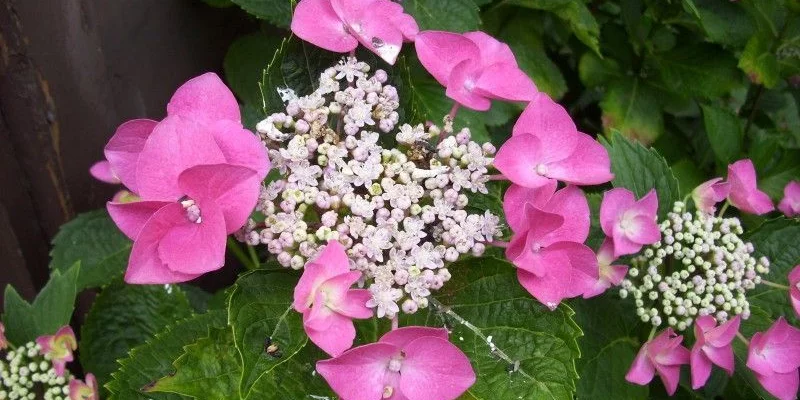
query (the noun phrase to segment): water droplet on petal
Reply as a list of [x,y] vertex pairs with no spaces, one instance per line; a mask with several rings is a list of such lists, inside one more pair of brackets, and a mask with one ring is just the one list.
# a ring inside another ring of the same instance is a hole
[[371,41],[373,46],[373,47],[377,49],[384,46],[385,44],[384,40],[378,37],[373,37]]

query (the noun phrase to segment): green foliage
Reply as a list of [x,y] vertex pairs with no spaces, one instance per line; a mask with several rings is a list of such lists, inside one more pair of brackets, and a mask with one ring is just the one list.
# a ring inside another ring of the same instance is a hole
[[[290,26],[292,12],[294,5],[298,2],[295,0],[229,0],[233,3],[239,6],[249,13],[259,18],[264,19],[279,27],[286,28]],[[213,0],[217,2],[222,0]]]
[[408,0],[403,3],[405,11],[413,16],[416,20],[421,30],[443,30],[457,32],[465,32],[478,30],[481,22],[477,5],[474,0]]
[[125,357],[130,349],[140,345],[173,322],[190,316],[192,311],[187,297],[178,286],[146,285],[127,285],[120,282],[107,287],[96,299],[81,328],[80,361],[84,369],[95,374],[100,385],[108,381],[112,372],[118,370],[116,360]]
[[105,210],[98,210],[79,215],[71,221],[63,225],[53,240],[53,248],[50,254],[52,258],[50,268],[63,273],[73,266],[76,262],[80,261],[81,267],[77,282],[78,291],[91,287],[103,286],[110,283],[124,272],[130,252],[131,241],[121,233]]
[[272,35],[267,35],[259,32],[241,37],[231,44],[224,59],[224,67],[225,77],[230,87],[244,104],[260,105],[263,100],[258,85],[264,71],[281,43],[280,37]]
[[709,105],[702,105],[704,120],[705,130],[712,148],[715,154],[719,165],[723,167],[739,159],[743,144],[743,127],[738,117],[732,113],[722,108]]
[[656,92],[640,79],[626,79],[622,78],[609,83],[606,95],[600,104],[603,113],[602,122],[607,132],[618,131],[627,137],[635,139],[646,144],[652,143],[663,131],[663,119]]
[[5,289],[3,323],[6,329],[5,334],[7,338],[12,344],[21,345],[34,340],[40,335],[52,335],[60,328],[69,324],[74,308],[75,299],[78,292],[78,279],[80,272],[80,262],[76,262],[73,266],[63,272],[56,270],[52,272],[50,279],[31,304],[25,301],[12,286],[8,285]]

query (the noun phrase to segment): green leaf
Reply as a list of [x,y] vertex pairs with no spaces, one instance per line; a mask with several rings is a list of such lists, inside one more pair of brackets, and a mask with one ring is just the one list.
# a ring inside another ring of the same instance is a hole
[[504,4],[516,5],[533,9],[551,11],[569,4],[572,0],[506,0]]
[[76,262],[72,267],[63,272],[57,270],[53,271],[49,280],[31,304],[25,301],[11,285],[6,286],[4,296],[4,306],[3,323],[6,329],[5,334],[7,339],[13,344],[19,346],[31,341],[42,335],[52,335],[60,328],[69,324],[74,308],[75,299],[78,292],[77,283],[80,271],[80,262]]
[[[262,379],[274,379],[269,376],[283,373],[280,366],[293,357],[306,345],[308,338],[303,329],[301,315],[292,309],[292,305],[294,288],[297,282],[297,277],[284,272],[274,272],[257,270],[244,275],[239,278],[230,296],[228,308],[228,323],[232,329],[235,347],[238,351],[237,359],[242,371],[241,380],[236,386],[242,399],[255,398],[251,389]],[[264,343],[267,338],[283,352],[282,357],[274,357],[264,354]]]
[[600,55],[599,45],[600,27],[596,20],[583,1],[555,0],[507,0],[505,4],[513,4],[532,9],[548,11],[553,13],[558,17],[566,22],[577,38],[596,53]]
[[196,315],[168,327],[144,344],[132,349],[127,357],[118,361],[120,366],[117,372],[112,373],[113,380],[105,386],[112,392],[108,400],[168,400],[185,399],[188,397],[171,394],[153,393],[145,394],[141,389],[152,386],[155,380],[175,371],[171,362],[183,354],[183,348],[201,338],[208,336],[209,327],[221,328],[225,326],[226,315],[224,311],[213,311],[206,314]]
[[108,214],[106,210],[97,210],[79,215],[74,219],[62,226],[53,240],[53,248],[50,254],[52,258],[50,268],[63,273],[79,260],[81,264],[80,273],[77,282],[78,292],[86,288],[102,286],[110,283],[116,278],[122,275],[126,267],[132,243],[116,226]]
[[468,259],[449,266],[454,278],[437,294],[432,306],[413,315],[403,318],[402,325],[414,324],[419,325],[440,326],[444,323],[451,331],[450,340],[468,356],[477,375],[477,381],[462,398],[493,400],[528,399],[573,399],[577,377],[575,362],[579,355],[577,339],[582,333],[573,320],[573,311],[564,303],[552,312],[536,300],[518,284],[514,266],[505,261],[490,257]]
[[702,183],[707,179],[706,175],[688,158],[684,158],[671,165],[670,167],[679,183],[680,193],[690,193],[696,187]]
[[282,42],[276,35],[267,35],[259,32],[243,36],[239,38],[231,44],[225,56],[223,64],[226,80],[233,91],[243,103],[257,105],[261,104],[261,93],[259,87],[259,82],[272,57]]
[[727,110],[717,106],[711,105],[701,105],[704,120],[705,130],[720,167],[725,167],[730,163],[738,159],[742,151],[743,141],[744,136],[742,123],[738,116]]
[[709,44],[691,44],[677,47],[667,52],[654,55],[652,59],[661,75],[662,80],[668,88],[679,93],[708,98],[715,98],[726,94],[740,82],[740,76],[736,64],[736,59],[729,53],[717,46]]
[[440,30],[456,32],[460,33],[470,31],[479,30],[481,22],[478,7],[473,0],[405,0],[403,4],[405,12],[413,16],[416,20],[419,26],[420,30]]
[[315,367],[316,361],[331,357],[310,343],[307,343],[299,352],[281,364],[278,371],[264,376],[256,382],[252,389],[250,398],[255,400],[276,398],[281,399],[297,399],[304,398],[321,400],[326,399],[333,400],[337,398],[330,389],[328,385],[316,371]]
[[615,187],[624,187],[635,193],[637,197],[642,197],[652,189],[656,190],[659,202],[659,215],[662,219],[672,208],[674,202],[681,199],[678,183],[665,159],[654,149],[645,148],[642,144],[628,140],[615,132],[610,139],[601,138],[601,143],[605,146],[611,159],[611,170],[616,175],[611,184]]
[[625,136],[647,144],[651,143],[660,136],[663,130],[663,118],[658,98],[649,87],[637,78],[632,79],[620,79],[610,82],[607,93],[600,103],[602,111],[602,120],[606,133],[616,129]]
[[602,59],[594,53],[587,52],[580,59],[578,69],[581,82],[588,87],[597,87],[605,84],[614,79],[622,77],[622,72],[617,62],[611,58]]
[[742,47],[752,35],[755,27],[752,21],[746,13],[743,13],[740,5],[729,1],[728,2],[713,0],[693,0],[697,9],[696,17],[706,34],[708,39],[713,42],[737,48]]
[[107,287],[96,299],[81,328],[80,359],[83,368],[94,373],[101,385],[109,380],[111,375],[118,367],[116,360],[125,357],[130,349],[141,344],[173,322],[191,316],[192,310],[186,296],[178,286],[170,285],[127,285],[120,282]]
[[761,84],[768,88],[775,87],[780,79],[780,72],[777,58],[771,47],[773,39],[765,36],[764,34],[753,35],[747,43],[739,61],[739,67],[749,76],[750,80],[756,83]]
[[800,239],[800,220],[780,218],[767,221],[749,235],[748,240],[754,245],[756,257],[766,256],[770,261],[770,272],[764,278],[772,282],[788,284],[787,275],[792,268],[800,263],[800,248],[796,245]]
[[213,7],[218,8],[224,8],[232,6],[234,4],[229,0],[201,0],[205,3]]
[[294,0],[230,0],[234,3],[238,5],[244,10],[260,19],[264,19],[277,26],[283,28],[288,28],[291,22],[293,6],[298,1]]

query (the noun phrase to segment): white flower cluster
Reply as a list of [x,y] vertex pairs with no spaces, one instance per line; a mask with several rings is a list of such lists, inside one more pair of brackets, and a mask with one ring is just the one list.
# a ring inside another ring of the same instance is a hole
[[631,294],[635,300],[638,316],[645,322],[658,326],[664,323],[679,330],[684,330],[691,326],[697,316],[712,315],[720,324],[739,314],[744,320],[750,317],[749,303],[745,294],[761,282],[761,275],[769,273],[769,261],[763,257],[757,259],[752,256],[754,249],[752,244],[744,242],[739,236],[744,232],[738,218],[723,218],[697,211],[694,215],[687,212],[684,202],[676,202],[667,219],[660,224],[662,240],[644,249],[640,256],[636,257],[626,279],[622,283],[620,295],[624,298]]
[[401,309],[408,314],[428,305],[428,296],[451,278],[444,262],[455,262],[463,253],[482,254],[486,244],[499,236],[499,218],[491,213],[469,214],[465,208],[468,203],[467,192],[486,192],[487,170],[496,149],[489,143],[481,145],[471,140],[468,128],[455,133],[450,118],[445,116],[444,127],[402,124],[394,135],[381,135],[393,131],[398,123],[399,98],[396,88],[387,84],[387,73],[381,69],[369,76],[370,67],[351,56],[321,74],[318,90],[304,97],[287,96],[286,112],[273,114],[257,125],[257,129],[270,150],[270,159],[282,176],[264,188],[257,208],[265,217],[263,222],[251,221],[238,237],[252,245],[264,244],[282,266],[300,269],[329,240],[337,240],[347,249],[352,269],[363,272],[360,284],[369,288],[373,296],[368,305],[375,308],[378,316],[394,317]]
[[68,384],[70,377],[67,371],[63,377],[57,376],[51,362],[45,357],[39,355],[39,346],[34,342],[30,342],[17,349],[9,351],[0,362],[0,400],[33,399],[38,399],[37,394],[43,394],[43,400],[67,400],[69,396],[69,388]]

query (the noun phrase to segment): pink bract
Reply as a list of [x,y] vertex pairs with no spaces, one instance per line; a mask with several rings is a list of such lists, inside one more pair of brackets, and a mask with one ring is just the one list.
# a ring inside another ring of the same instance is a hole
[[731,204],[743,212],[758,215],[764,214],[774,210],[774,206],[768,195],[757,188],[757,178],[754,166],[751,160],[747,159],[742,159],[728,166],[728,181],[730,184],[730,192],[728,198]]
[[751,338],[748,353],[747,366],[755,373],[756,377],[765,389],[774,396],[782,400],[795,399],[800,385],[800,376],[798,372],[800,365],[800,330],[789,325],[784,318],[780,317],[766,332],[758,332]]
[[63,376],[65,371],[66,364],[74,359],[73,353],[77,348],[77,343],[75,335],[71,327],[68,325],[61,328],[53,335],[47,335],[41,336],[36,339],[36,343],[40,346],[40,354],[44,356],[49,356],[56,373],[59,376]]
[[372,317],[372,310],[365,306],[372,294],[367,290],[350,288],[361,276],[360,271],[351,271],[345,249],[337,241],[330,241],[315,259],[306,264],[303,274],[295,288],[293,306],[295,310],[303,314],[304,329],[314,343],[330,355],[337,356],[351,347],[356,333],[352,319],[364,319]]
[[89,171],[92,176],[96,179],[106,183],[115,184],[121,183],[121,181],[112,170],[109,162],[105,160],[97,162],[91,166]]
[[98,386],[95,376],[89,372],[85,378],[85,382],[74,378],[71,379],[69,383],[69,400],[100,400]]
[[606,238],[597,252],[598,272],[599,279],[595,282],[594,286],[583,293],[583,298],[590,298],[601,294],[611,287],[621,284],[628,271],[628,267],[623,265],[611,265],[616,259],[613,253],[613,242],[610,238]]
[[602,229],[605,234],[613,239],[614,257],[637,253],[645,245],[657,242],[661,236],[660,231],[656,222],[658,207],[658,200],[655,190],[651,190],[647,195],[637,201],[633,192],[623,188],[615,188],[605,193],[600,207],[600,220]]
[[1,324],[0,322],[0,350],[5,350],[8,346],[8,341],[5,335],[5,327],[2,322]]
[[693,190],[692,195],[693,200],[697,209],[708,214],[713,214],[716,209],[716,204],[724,200],[728,197],[730,190],[730,184],[722,181],[722,178],[715,178],[701,184]]
[[718,326],[714,316],[705,315],[696,319],[694,330],[696,341],[691,350],[690,361],[693,390],[704,386],[710,375],[713,363],[722,368],[731,376],[734,369],[734,355],[731,343],[735,337],[740,325],[740,315]]
[[353,400],[378,400],[384,398],[414,400],[452,400],[457,398],[467,390],[475,381],[476,377],[468,359],[459,349],[447,340],[447,330],[412,326],[397,329],[387,333],[377,342],[354,348],[334,358],[317,362],[316,369],[336,393],[344,399]]
[[491,100],[522,101],[530,101],[538,91],[533,82],[519,67],[511,50],[507,45],[480,31],[461,34],[439,31],[423,31],[416,36],[415,47],[420,61],[439,83],[446,87],[446,95],[464,106],[475,110],[486,111],[491,107]]
[[779,210],[788,217],[795,217],[800,215],[800,182],[796,181],[791,181],[784,187],[784,196],[778,206]]
[[291,29],[298,37],[324,49],[342,53],[354,51],[360,43],[390,64],[394,64],[402,46],[404,40],[413,41],[419,30],[416,22],[410,15],[403,13],[402,6],[389,0],[302,0],[295,9],[291,25]]
[[656,373],[660,376],[665,387],[670,395],[674,394],[677,389],[680,378],[680,366],[689,363],[690,351],[681,345],[683,337],[675,334],[672,328],[668,328],[642,346],[625,378],[629,382],[641,385],[646,385],[652,380]]
[[795,313],[798,318],[800,318],[800,265],[796,265],[790,272],[788,275],[788,279],[790,288],[790,300],[793,307]]
[[605,148],[589,136],[578,131],[565,109],[553,101],[545,94],[539,92],[530,103],[514,126],[513,136],[502,145],[496,155],[494,165],[509,181],[524,187],[535,188],[556,180],[578,185],[594,185],[604,183],[613,179],[610,169],[610,159]]

